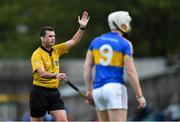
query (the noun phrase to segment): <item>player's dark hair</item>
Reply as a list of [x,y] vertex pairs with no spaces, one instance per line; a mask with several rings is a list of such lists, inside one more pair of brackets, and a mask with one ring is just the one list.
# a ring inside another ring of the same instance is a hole
[[54,28],[50,26],[45,26],[41,28],[40,33],[40,37],[44,37],[46,35],[46,31],[54,31]]

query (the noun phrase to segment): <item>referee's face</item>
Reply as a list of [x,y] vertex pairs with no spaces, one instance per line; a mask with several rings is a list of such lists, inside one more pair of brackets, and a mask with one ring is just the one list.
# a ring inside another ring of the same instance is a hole
[[55,43],[55,32],[53,31],[46,31],[46,34],[43,39],[43,43],[47,46],[50,47],[54,45]]

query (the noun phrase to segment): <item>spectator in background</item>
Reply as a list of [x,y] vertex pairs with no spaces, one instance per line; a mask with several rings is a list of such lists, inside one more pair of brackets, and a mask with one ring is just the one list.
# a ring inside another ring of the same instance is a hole
[[[48,112],[46,112],[45,116],[44,114],[44,119],[42,120],[47,121],[51,121],[49,122],[55,121],[52,115],[48,114]],[[25,112],[22,117],[22,121],[25,122],[26,122],[30,121],[30,117],[29,112]]]
[[55,33],[53,28],[49,26],[43,27],[40,31],[40,37],[42,44],[37,50],[35,50],[31,58],[33,78],[33,87],[31,91],[30,98],[30,109],[31,121],[43,121],[43,118],[47,111],[53,116],[56,121],[67,121],[67,115],[65,109],[64,103],[61,97],[60,93],[58,89],[59,85],[59,81],[63,79],[67,81],[67,77],[66,74],[59,71],[59,60],[60,56],[61,56],[68,52],[68,50],[74,46],[75,44],[79,43],[83,35],[85,27],[87,26],[89,19],[88,12],[84,11],[81,19],[78,15],[78,21],[80,26],[78,30],[73,37],[69,40],[63,43],[55,45]]
[[173,121],[180,121],[180,96],[179,98],[180,95],[178,91],[177,91],[175,92],[174,92],[173,96],[172,94],[171,102],[167,108],[165,109],[164,113],[166,120]]
[[22,121],[25,122],[30,121],[30,117],[29,112],[25,112],[22,116]]
[[[134,91],[140,108],[144,108],[146,105],[146,101],[142,93],[137,72],[136,71],[133,59],[133,51],[131,42],[126,39],[127,38],[122,37],[131,30],[130,24],[131,18],[128,12],[124,11],[119,11],[111,13],[108,17],[108,21],[111,31],[96,38],[92,41],[87,52],[84,67],[84,76],[86,87],[86,95],[90,100],[86,101],[91,105],[93,100],[97,111],[98,119],[101,121],[126,121],[127,115],[127,108],[128,110],[127,102],[128,102],[126,86],[123,77],[124,74],[123,71],[125,67],[125,69],[129,78],[130,84]],[[92,69],[95,65],[95,80],[92,79]]]

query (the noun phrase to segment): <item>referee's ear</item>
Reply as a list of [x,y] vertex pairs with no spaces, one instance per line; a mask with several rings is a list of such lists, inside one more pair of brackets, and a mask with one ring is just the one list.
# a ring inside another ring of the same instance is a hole
[[43,37],[41,35],[40,39],[42,43],[43,40]]

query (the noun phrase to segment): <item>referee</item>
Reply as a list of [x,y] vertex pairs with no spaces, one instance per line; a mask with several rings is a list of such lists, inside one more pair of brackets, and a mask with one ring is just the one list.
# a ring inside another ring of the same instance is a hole
[[31,59],[33,78],[33,86],[30,95],[30,111],[31,121],[43,121],[43,118],[46,113],[47,112],[51,114],[57,122],[58,121],[68,121],[67,119],[67,115],[65,110],[64,103],[61,97],[59,90],[58,91],[59,81],[62,79],[67,80],[67,77],[65,73],[60,72],[59,65],[60,65],[59,58],[63,55],[69,52],[67,51],[76,44],[79,43],[83,35],[85,27],[87,26],[89,19],[88,12],[84,11],[81,18],[78,15],[78,21],[80,26],[78,30],[73,37],[69,40],[63,43],[55,45],[55,33],[54,29],[50,26],[46,26],[41,29],[40,32],[40,38],[42,43],[40,47],[33,52]]

